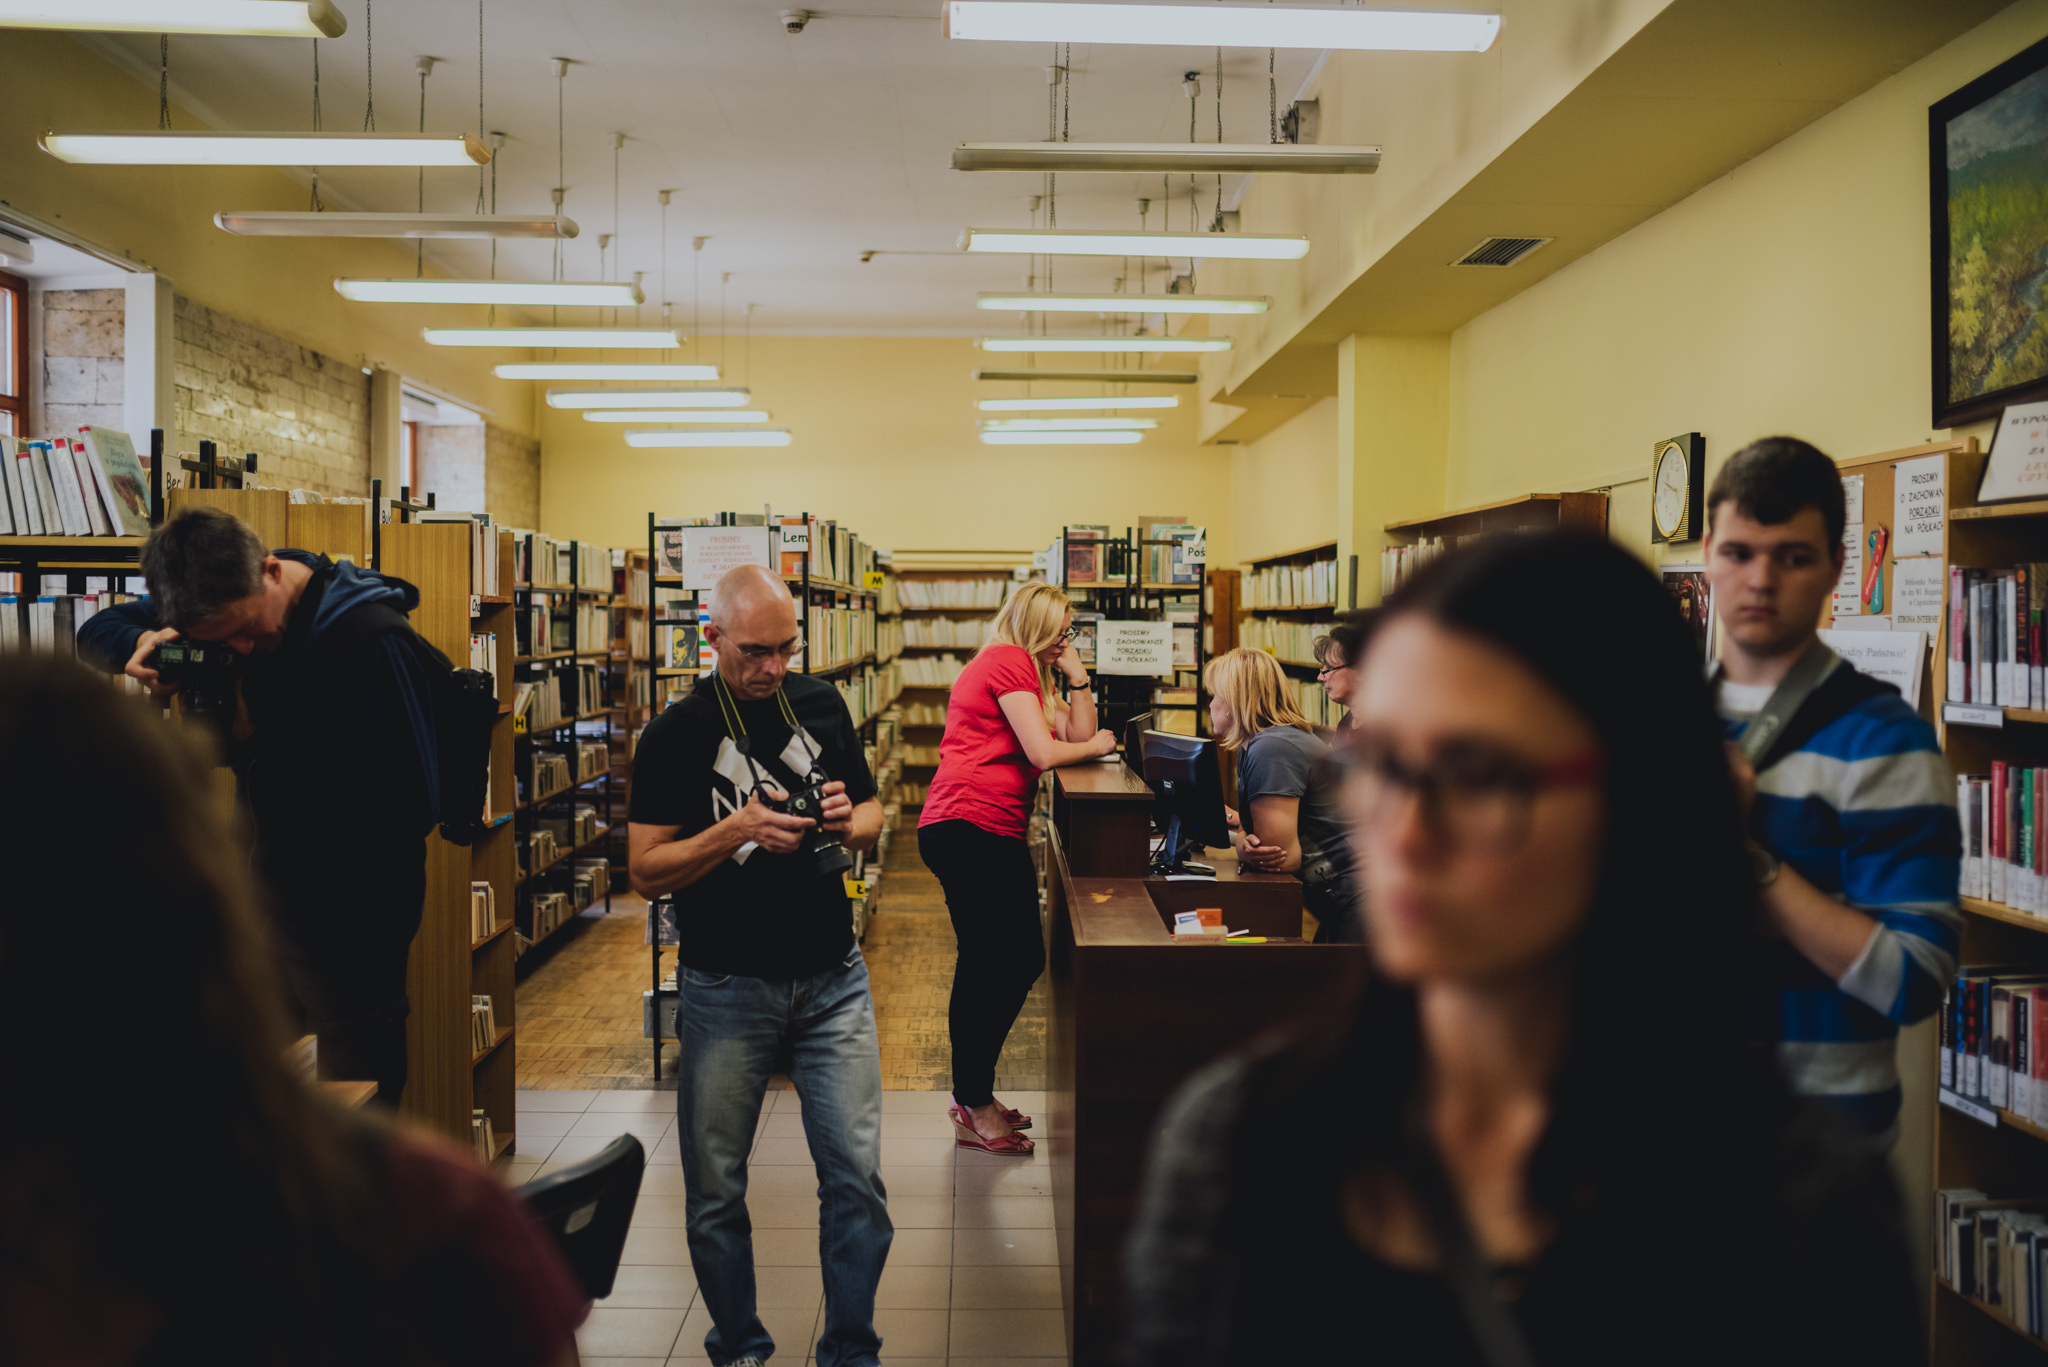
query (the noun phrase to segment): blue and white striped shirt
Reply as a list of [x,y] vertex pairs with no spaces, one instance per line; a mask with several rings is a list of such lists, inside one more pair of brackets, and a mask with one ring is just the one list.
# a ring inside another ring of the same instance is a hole
[[[1751,828],[1755,838],[1822,891],[1871,916],[1878,927],[1846,974],[1834,981],[1785,942],[1775,945],[1771,976],[1778,995],[1781,1063],[1794,1090],[1835,1104],[1868,1133],[1884,1134],[1896,1121],[1901,1095],[1895,1055],[1898,1028],[1934,1014],[1954,973],[1962,921],[1958,901],[1961,845],[1953,778],[1930,725],[1894,692],[1863,699],[1760,774]],[[1737,739],[1761,705],[1724,683],[1718,699],[1729,739]]]

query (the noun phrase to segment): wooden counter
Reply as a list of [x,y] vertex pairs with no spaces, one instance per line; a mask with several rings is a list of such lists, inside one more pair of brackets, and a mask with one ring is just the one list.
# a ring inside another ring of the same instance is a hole
[[1048,847],[1048,946],[1052,1006],[1048,1029],[1050,1136],[1044,1140],[1050,1162],[1070,1361],[1074,1367],[1108,1367],[1122,1328],[1122,1248],[1135,1212],[1143,1159],[1159,1108],[1180,1082],[1195,1069],[1318,999],[1360,964],[1358,947],[1282,942],[1254,945],[1177,941],[1169,934],[1170,907],[1221,906],[1229,928],[1301,934],[1300,883],[1290,875],[1238,874],[1228,853],[1215,859],[1219,878],[1195,882],[1088,875],[1069,854],[1065,829],[1072,829],[1091,859],[1128,868],[1134,846],[1143,872],[1144,826],[1134,841],[1125,821],[1118,836],[1091,829],[1091,822],[1134,813],[1142,824],[1149,806],[1102,790],[1129,788],[1114,777],[1089,775],[1092,781],[1057,784],[1068,793],[1068,827],[1057,825]]
[[1142,878],[1148,873],[1153,791],[1129,769],[1118,755],[1053,771],[1052,822],[1065,844],[1074,871],[1084,876]]

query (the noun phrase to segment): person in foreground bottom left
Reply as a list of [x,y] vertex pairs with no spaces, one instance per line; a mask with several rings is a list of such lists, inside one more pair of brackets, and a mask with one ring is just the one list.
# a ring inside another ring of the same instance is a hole
[[545,1230],[469,1155],[442,1140],[327,1103],[288,1070],[283,1015],[253,897],[194,750],[144,704],[67,661],[14,655],[0,663],[0,826],[13,835],[0,911],[0,1038],[8,1042],[9,1123],[0,1129],[0,1361],[15,1367],[122,1367],[163,1364],[408,1364],[573,1367],[586,1301]]

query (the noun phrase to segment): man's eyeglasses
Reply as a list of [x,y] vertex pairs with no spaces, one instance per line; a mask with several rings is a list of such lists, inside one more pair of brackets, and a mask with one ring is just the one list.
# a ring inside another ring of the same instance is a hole
[[801,635],[778,646],[737,645],[737,650],[744,661],[756,663],[765,662],[773,656],[788,661],[802,652],[805,646],[805,639]]
[[1420,802],[1422,817],[1435,837],[1450,847],[1506,854],[1520,848],[1528,838],[1535,801],[1543,792],[1595,785],[1604,776],[1604,757],[1589,752],[1544,765],[1533,765],[1486,745],[1458,745],[1445,748],[1424,765],[1408,765],[1386,742],[1364,737],[1337,752],[1348,777],[1351,808],[1362,825],[1375,826],[1400,818],[1410,797]]

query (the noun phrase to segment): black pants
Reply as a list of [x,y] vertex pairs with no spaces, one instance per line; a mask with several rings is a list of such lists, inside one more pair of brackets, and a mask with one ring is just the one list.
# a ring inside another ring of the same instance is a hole
[[919,855],[940,881],[957,939],[957,960],[949,1007],[954,1100],[965,1107],[984,1106],[993,1100],[995,1069],[1006,1038],[1045,962],[1035,869],[1024,839],[992,834],[965,820],[946,820],[919,828]]

